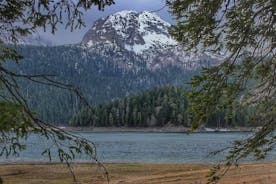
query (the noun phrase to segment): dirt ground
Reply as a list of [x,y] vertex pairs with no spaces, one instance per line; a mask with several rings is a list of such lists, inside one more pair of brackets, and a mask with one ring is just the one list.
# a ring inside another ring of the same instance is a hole
[[[197,164],[105,164],[107,171],[108,169],[110,184],[201,184],[206,183],[206,176],[212,166],[211,165]],[[2,164],[0,167],[0,175],[4,184],[68,184],[73,183],[72,176],[66,165],[54,164],[34,164],[6,165]],[[276,163],[261,163],[259,164],[245,164],[230,170],[219,183],[224,184],[276,184]],[[103,184],[108,182],[103,168],[90,164],[79,164],[72,166],[78,180],[78,184]]]

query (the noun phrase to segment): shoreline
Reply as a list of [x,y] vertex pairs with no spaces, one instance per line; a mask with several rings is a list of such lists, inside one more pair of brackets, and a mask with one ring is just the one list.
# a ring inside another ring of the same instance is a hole
[[[95,160],[79,160],[75,160],[68,162],[73,165],[95,165],[99,164],[104,165],[127,165],[131,164],[142,165],[210,165],[215,165],[220,163],[224,163],[220,161],[208,161],[204,160],[198,161],[167,161],[163,162],[153,161],[110,161],[106,160],[106,161],[100,159],[96,162]],[[0,158],[0,167],[4,165],[46,165],[44,166],[50,165],[48,166],[55,165],[63,165],[66,163],[61,163],[60,161],[55,159],[51,161],[47,159],[41,159],[35,160],[29,159],[13,160],[15,159],[1,160]],[[273,163],[276,167],[276,160],[270,159],[265,159],[263,160],[243,160],[238,163],[241,165],[248,165],[265,164],[269,164]]]
[[106,133],[113,132],[133,132],[154,133],[204,133],[217,132],[221,133],[226,132],[254,132],[259,128],[253,127],[246,127],[226,128],[217,129],[213,128],[202,128],[198,130],[191,132],[191,129],[188,127],[177,127],[173,126],[159,127],[65,127],[61,126],[58,128],[65,130],[65,131],[80,132],[90,132],[101,133],[108,132]]
[[[82,161],[79,162],[77,161],[75,162],[70,162],[70,164],[75,165],[96,165],[100,164],[105,165],[130,165],[128,164],[135,165],[207,165],[205,166],[215,165],[219,163],[220,162],[103,162],[99,161],[98,163],[94,162]],[[50,165],[48,166],[55,165],[66,165],[66,163],[62,163],[58,161],[51,161],[53,162],[45,161],[18,161],[12,162],[14,161],[1,162],[0,160],[0,167],[4,165],[46,165],[44,166]],[[239,165],[249,165],[268,164],[276,164],[276,161],[243,161],[245,162],[240,162]]]
[[[104,168],[96,165],[98,164],[73,164],[72,167],[79,183],[86,184],[103,184],[107,183],[114,184],[150,184],[157,183],[164,184],[166,183],[175,184],[206,183],[206,177],[213,165],[214,164],[160,164],[126,163],[113,163],[111,164],[104,164]],[[0,165],[0,176],[4,183],[17,183],[26,184],[33,183],[65,184],[73,182],[72,177],[66,164],[14,164],[8,165]],[[269,184],[276,180],[276,162],[271,163],[241,164],[237,167],[234,167],[229,170],[224,177],[220,180],[219,184],[242,184],[246,183],[255,184]],[[107,182],[106,170],[108,172],[109,182]]]

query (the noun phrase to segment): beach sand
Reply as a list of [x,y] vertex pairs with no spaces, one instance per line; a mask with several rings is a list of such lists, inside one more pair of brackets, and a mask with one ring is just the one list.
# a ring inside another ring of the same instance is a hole
[[[206,183],[206,176],[212,166],[204,164],[125,164],[104,164],[108,171],[110,180],[109,184],[187,184],[201,184]],[[0,167],[0,174],[4,184],[66,184],[73,183],[72,176],[66,165],[56,164],[2,164]],[[271,184],[276,183],[276,163],[259,163],[257,164],[244,164],[230,170],[222,179],[219,183],[224,184]],[[101,184],[108,183],[104,173],[104,170],[96,165],[90,164],[74,164],[73,167],[75,173],[79,184]]]

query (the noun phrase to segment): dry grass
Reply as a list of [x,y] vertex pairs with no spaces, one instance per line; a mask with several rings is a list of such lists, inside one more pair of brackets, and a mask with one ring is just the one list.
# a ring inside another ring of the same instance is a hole
[[[202,164],[106,164],[109,174],[111,184],[170,184],[198,184],[205,183],[206,179],[206,174],[208,173],[211,166]],[[38,165],[27,164],[23,165],[0,165],[0,174],[3,180],[4,184],[65,184],[72,183],[72,177],[67,167],[59,164],[52,164]],[[220,183],[225,184],[271,184],[276,183],[276,163],[266,163],[264,164],[254,164],[242,165],[238,168],[233,169],[222,179]],[[103,170],[95,165],[85,164],[80,164],[73,167],[80,184],[98,184],[107,183]]]

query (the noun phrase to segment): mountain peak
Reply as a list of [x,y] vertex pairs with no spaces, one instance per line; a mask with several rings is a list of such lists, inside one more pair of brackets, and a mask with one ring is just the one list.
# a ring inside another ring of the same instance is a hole
[[162,19],[157,15],[148,11],[138,12],[125,10],[111,15],[105,18],[97,20],[89,31],[87,32],[82,41],[82,44],[88,47],[90,47],[101,44],[110,45],[114,46],[114,44],[119,48],[133,52],[137,54],[141,54],[148,49],[153,48],[171,45],[176,45],[177,43],[168,33],[168,29],[170,26],[170,24]]
[[139,12],[132,10],[124,10],[117,12],[110,16],[120,16],[125,17],[129,15],[130,14],[136,14]]
[[151,70],[155,70],[169,66],[174,66],[179,68],[192,69],[198,68],[202,66],[207,66],[211,64],[216,63],[217,59],[205,54],[200,54],[189,52],[185,52],[180,44],[176,40],[172,38],[168,31],[170,24],[162,19],[157,14],[146,11],[140,12],[123,10],[125,11],[118,12],[107,17],[97,20],[89,31],[85,35],[81,43],[84,48],[108,57],[109,55],[124,68],[133,69],[134,64],[132,63],[133,57],[141,61]]

